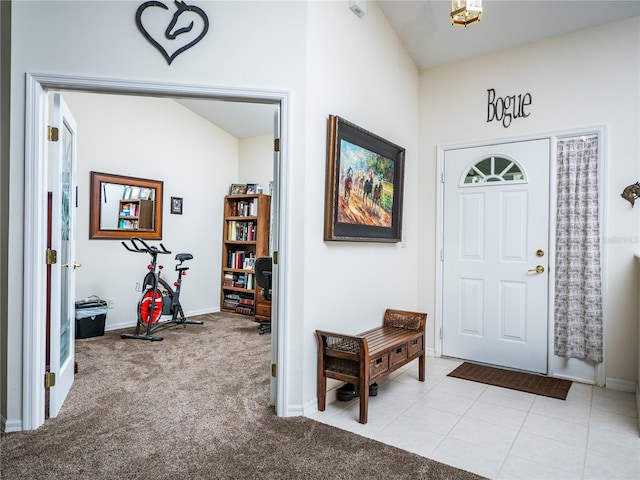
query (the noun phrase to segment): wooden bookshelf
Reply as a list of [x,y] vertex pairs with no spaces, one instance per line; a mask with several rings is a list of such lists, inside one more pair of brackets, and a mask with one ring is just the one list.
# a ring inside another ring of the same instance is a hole
[[154,209],[153,200],[127,199],[119,200],[118,230],[153,230],[153,225]]
[[[264,312],[270,312],[270,303],[263,299],[255,278],[254,262],[256,258],[269,255],[270,220],[270,206],[271,196],[262,194],[247,194],[245,195],[229,195],[224,198],[224,210],[222,252],[221,285],[221,298],[220,303],[222,311],[231,311],[248,315],[255,316],[258,306],[261,313],[260,321],[269,321],[271,316],[265,317]],[[265,301],[269,306],[268,311],[265,307]]]

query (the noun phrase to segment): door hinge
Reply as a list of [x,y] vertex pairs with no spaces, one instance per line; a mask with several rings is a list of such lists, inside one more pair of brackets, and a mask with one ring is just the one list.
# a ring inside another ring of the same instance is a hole
[[277,265],[278,263],[278,251],[274,251],[272,255],[272,263]]
[[57,261],[57,250],[47,249],[46,252],[46,264],[48,265],[52,265],[56,263]]
[[442,248],[440,251],[440,261],[443,262],[444,260],[444,251]]
[[439,338],[442,339],[443,339],[443,331],[442,327],[440,327],[439,332]]
[[281,139],[277,138],[275,139],[274,140],[274,151],[276,152],[280,152],[280,140]]
[[53,142],[57,142],[59,137],[59,129],[56,127],[51,126],[47,126],[47,140]]
[[445,183],[445,178],[444,171],[441,171],[441,183]]
[[45,388],[50,388],[55,386],[55,373],[51,372],[45,372],[45,379],[44,377]]
[[272,364],[271,367],[271,376],[275,378],[276,376],[276,364]]

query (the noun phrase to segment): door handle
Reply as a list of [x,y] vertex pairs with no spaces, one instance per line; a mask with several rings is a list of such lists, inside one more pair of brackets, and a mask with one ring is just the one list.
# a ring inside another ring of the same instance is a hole
[[535,272],[536,274],[540,274],[544,273],[545,269],[542,265],[539,265],[535,267],[535,268],[527,270],[529,272]]
[[[74,270],[82,266],[81,263],[77,262],[74,262],[73,264],[73,268]],[[67,263],[63,263],[62,265],[61,263],[61,268],[68,268],[69,266],[69,264]]]

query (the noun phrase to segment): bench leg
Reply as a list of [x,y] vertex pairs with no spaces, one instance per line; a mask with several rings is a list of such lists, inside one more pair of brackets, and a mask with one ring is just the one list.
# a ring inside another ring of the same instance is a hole
[[424,382],[425,380],[425,354],[424,354],[419,357],[418,361],[419,365],[419,381]]
[[317,386],[318,410],[320,411],[325,411],[326,405],[326,377],[323,375],[318,375]]
[[359,423],[366,424],[368,420],[368,407],[369,393],[368,384],[364,381],[361,380],[359,384],[360,392],[360,402],[359,419]]

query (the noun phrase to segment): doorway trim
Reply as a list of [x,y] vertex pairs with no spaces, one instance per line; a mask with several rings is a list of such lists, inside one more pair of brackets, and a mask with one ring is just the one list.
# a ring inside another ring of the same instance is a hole
[[22,430],[32,430],[44,424],[45,396],[44,382],[45,364],[46,267],[43,254],[46,249],[46,218],[47,166],[45,162],[46,141],[44,129],[39,127],[46,125],[47,111],[47,90],[66,90],[93,93],[209,99],[280,105],[280,156],[279,171],[273,173],[280,182],[276,185],[279,220],[274,238],[275,246],[279,252],[279,268],[274,268],[274,282],[277,287],[277,327],[271,340],[276,349],[276,360],[278,374],[276,378],[276,415],[285,417],[289,411],[285,381],[289,373],[288,355],[285,341],[288,337],[288,323],[286,306],[288,278],[287,238],[285,234],[288,216],[289,108],[289,95],[286,91],[233,88],[204,85],[125,80],[97,77],[26,73],[25,123],[24,252],[23,338]]
[[[526,135],[447,144],[437,144],[436,164],[438,179],[436,187],[436,217],[435,282],[434,329],[434,356],[438,357],[442,356],[443,298],[443,283],[444,213],[444,164],[445,154],[448,150],[486,146],[542,139],[549,139],[550,149],[549,196],[549,266],[555,266],[555,216],[556,200],[555,196],[556,182],[557,144],[558,139],[584,135],[597,135],[599,142],[599,195],[602,286],[603,324],[603,339],[606,343],[607,311],[607,295],[605,278],[607,262],[605,243],[605,234],[607,230],[605,211],[606,211],[607,187],[608,130],[606,124],[538,133]],[[587,381],[578,375],[574,375],[571,370],[563,371],[558,367],[553,350],[554,333],[554,275],[550,275],[549,284],[548,327],[548,371],[547,375],[577,381]],[[592,382],[599,386],[603,386],[605,382],[605,352],[603,361],[595,366],[594,378]]]

